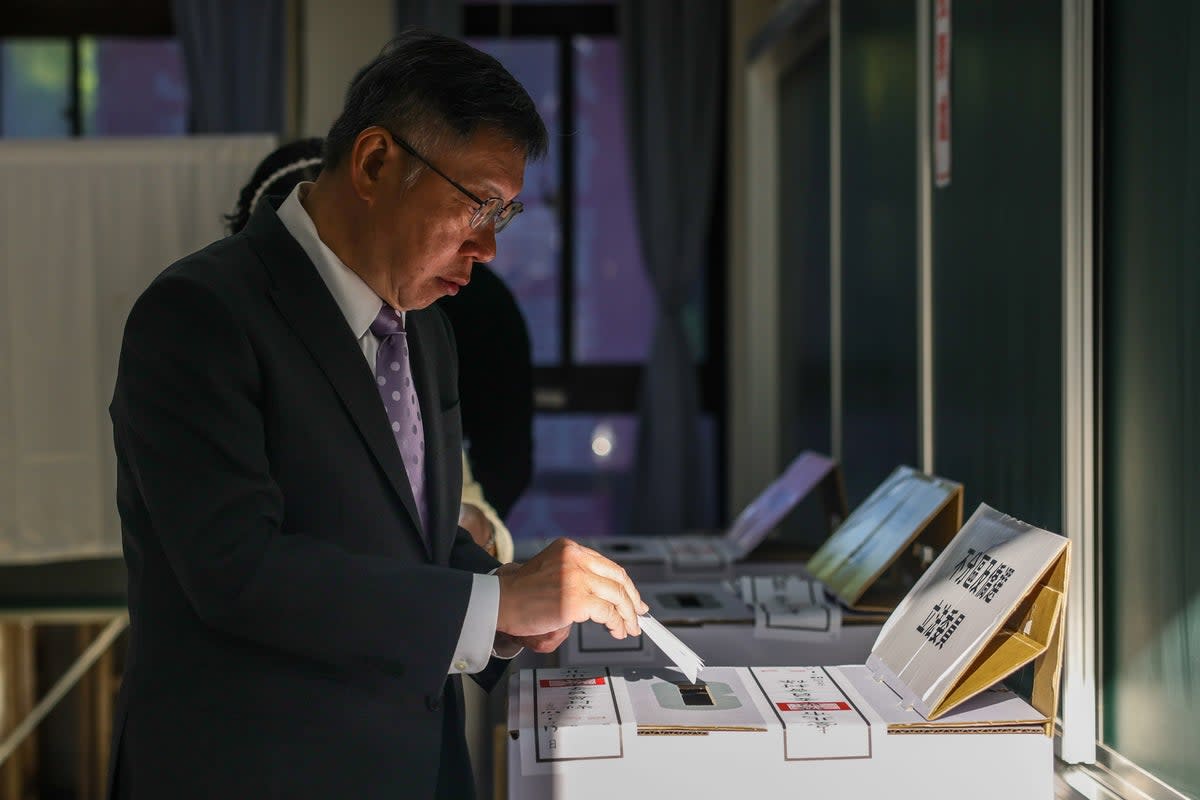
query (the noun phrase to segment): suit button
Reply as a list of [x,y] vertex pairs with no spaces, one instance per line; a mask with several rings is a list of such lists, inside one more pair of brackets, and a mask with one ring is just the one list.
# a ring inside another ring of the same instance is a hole
[[431,711],[438,711],[441,706],[441,701],[439,697],[432,695],[430,695],[425,698],[426,707]]

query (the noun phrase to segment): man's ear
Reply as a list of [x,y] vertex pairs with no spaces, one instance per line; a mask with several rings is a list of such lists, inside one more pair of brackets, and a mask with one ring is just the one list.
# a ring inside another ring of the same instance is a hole
[[390,137],[386,130],[379,126],[372,126],[359,133],[355,140],[349,155],[348,163],[351,173],[351,181],[357,196],[368,202],[374,200],[379,191],[381,174],[389,157],[396,158],[398,148],[390,148]]

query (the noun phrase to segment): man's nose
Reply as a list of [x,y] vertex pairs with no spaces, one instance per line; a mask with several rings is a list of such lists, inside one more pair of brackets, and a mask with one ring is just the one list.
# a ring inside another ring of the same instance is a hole
[[477,262],[487,263],[494,259],[496,252],[496,241],[495,226],[491,221],[471,230],[470,234],[460,250],[462,254],[470,257]]

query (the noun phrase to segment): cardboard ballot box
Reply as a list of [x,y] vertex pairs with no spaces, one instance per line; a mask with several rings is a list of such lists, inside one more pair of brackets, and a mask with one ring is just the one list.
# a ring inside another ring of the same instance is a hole
[[[508,759],[510,798],[608,798],[626,796],[725,798],[750,791],[844,798],[883,796],[902,798],[1008,800],[1053,798],[1052,722],[1056,707],[1069,542],[981,506],[888,620],[864,666],[707,667],[694,685],[667,666],[589,667],[524,670],[510,681]],[[1031,703],[995,683],[1032,660],[1035,682]]]
[[[580,543],[619,563],[635,576],[641,578],[676,578],[681,579],[729,575],[734,564],[749,555],[796,505],[815,491],[819,493],[829,530],[833,530],[846,516],[845,494],[840,471],[835,461],[814,452],[804,451],[795,458],[784,472],[747,505],[722,535],[653,535],[579,538]],[[551,543],[545,539],[522,539],[515,542],[515,558],[519,561],[528,560]]]

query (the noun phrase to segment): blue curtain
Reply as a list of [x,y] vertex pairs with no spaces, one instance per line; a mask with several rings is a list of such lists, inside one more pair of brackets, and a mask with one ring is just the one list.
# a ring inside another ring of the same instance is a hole
[[285,14],[283,0],[172,0],[172,11],[186,66],[192,105],[192,133],[212,133],[282,132],[284,116],[284,36]]
[[620,11],[626,114],[640,242],[658,313],[650,358],[644,371],[630,528],[635,532],[660,533],[712,526],[713,498],[705,496],[704,455],[701,451],[699,399],[695,357],[684,330],[683,314],[697,282],[704,280],[711,256],[707,251],[718,170],[722,87],[725,80],[723,3],[718,0],[622,0]]

